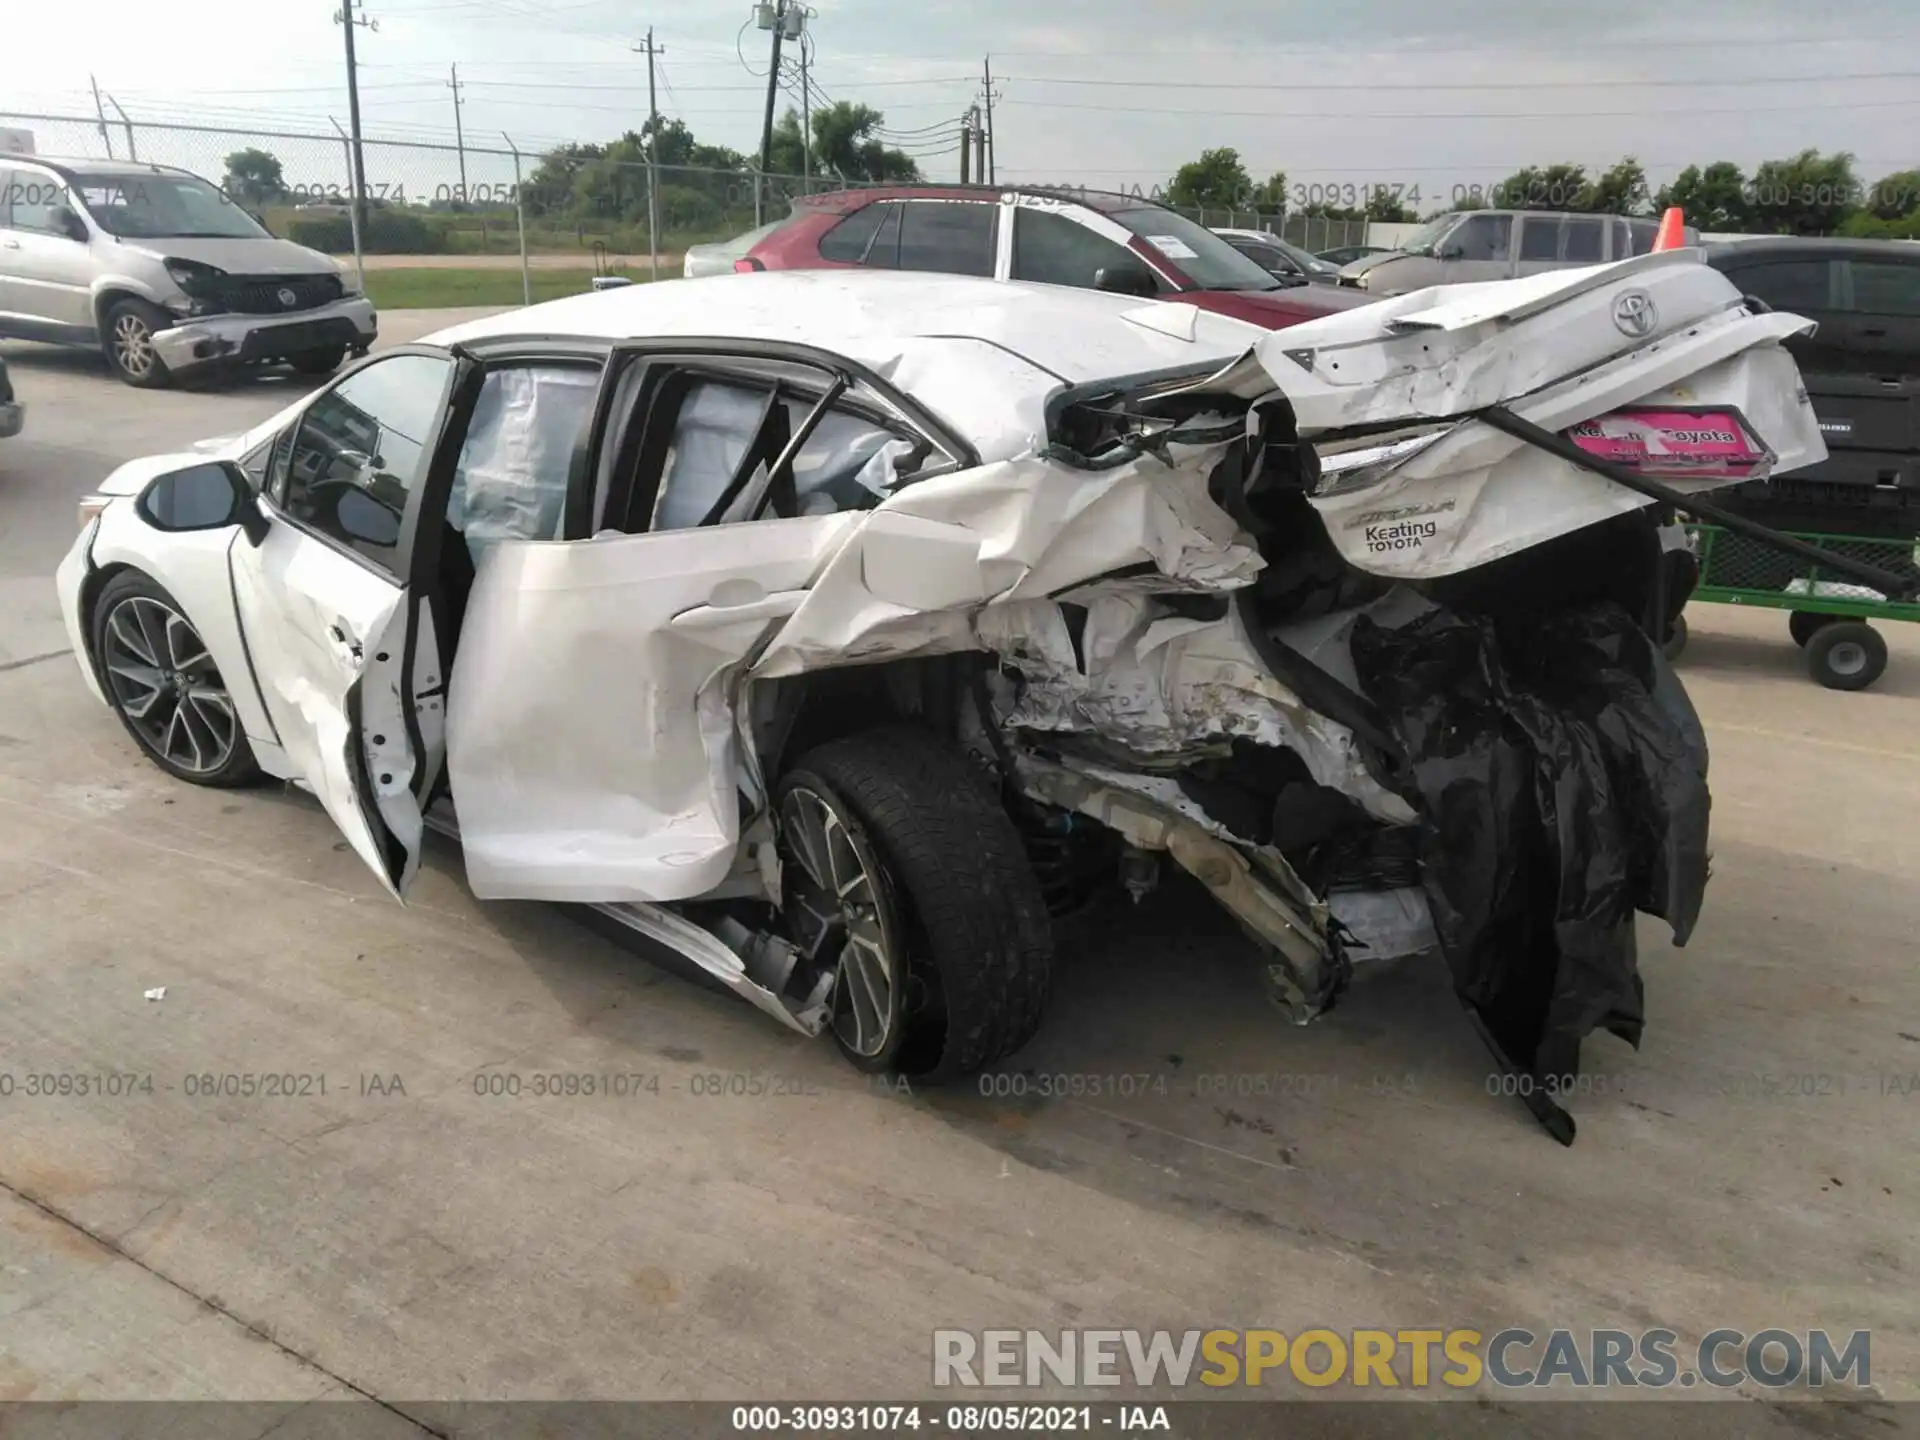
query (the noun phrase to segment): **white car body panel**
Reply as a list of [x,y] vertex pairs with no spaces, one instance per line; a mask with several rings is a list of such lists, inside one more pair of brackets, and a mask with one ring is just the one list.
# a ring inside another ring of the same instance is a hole
[[[350,766],[348,696],[384,645],[400,640],[393,623],[404,593],[397,584],[285,522],[272,524],[258,547],[233,532],[203,532],[207,538],[230,541],[233,607],[248,637],[260,692],[293,776],[307,783],[354,849],[396,898],[401,890],[389,870],[375,826],[381,819],[367,813]],[[410,854],[418,850],[418,814],[415,810]],[[399,777],[402,786],[414,778],[410,764]],[[221,674],[233,677],[247,672],[222,665]],[[368,686],[377,693],[382,677],[374,674]],[[405,729],[393,727],[396,744]]]
[[[754,686],[816,671],[969,650],[997,654],[1032,682],[1023,701],[995,696],[998,718],[1011,733],[1093,735],[1145,760],[1232,736],[1296,750],[1314,776],[1392,825],[1415,817],[1368,769],[1353,733],[1308,706],[1266,668],[1236,608],[1218,619],[1154,616],[1139,602],[1150,593],[1232,594],[1254,583],[1266,561],[1208,488],[1233,439],[1170,440],[1096,467],[1049,451],[1048,403],[1064,386],[1160,371],[1214,373],[1186,387],[1194,396],[1289,401],[1302,437],[1335,455],[1353,427],[1415,427],[1438,436],[1311,497],[1350,564],[1411,580],[1468,569],[1649,503],[1646,498],[1492,429],[1473,413],[1500,404],[1554,431],[1641,401],[1738,407],[1783,469],[1824,455],[1810,407],[1779,341],[1806,322],[1746,312],[1729,281],[1685,253],[1403,297],[1274,333],[1205,312],[1071,289],[919,275],[802,271],[736,276],[587,295],[449,328],[425,342],[444,346],[520,334],[637,339],[671,357],[675,338],[786,341],[825,348],[888,381],[971,445],[979,463],[899,487],[873,510],[560,542],[496,541],[481,555],[447,692],[443,750],[475,894],[642,908],[695,899],[743,882],[780,894],[764,813],[767,785],[746,724]],[[232,531],[167,536],[144,525],[125,496],[178,464],[245,454],[300,408],[207,452],[136,462],[111,478],[119,498],[61,571],[72,626],[86,562],[137,564],[179,597],[231,677],[247,673],[233,597],[246,621],[282,772],[307,781],[383,883],[400,892],[418,855],[419,817],[407,786],[441,763],[441,736],[423,725],[416,754],[404,705],[436,682],[420,669],[403,685],[409,619],[395,584],[277,522],[259,551]],[[1163,775],[1051,760],[1014,767],[1031,792],[1163,839],[1175,857],[1238,855],[1216,823],[1202,835]],[[1222,881],[1281,905],[1296,956],[1324,947],[1324,904],[1272,889],[1278,851],[1236,859]],[[1421,545],[1379,552],[1365,536],[1371,512],[1409,510],[1436,527]],[[750,977],[751,964],[722,978],[792,1024],[818,1027]],[[348,694],[359,684],[369,784],[349,774]],[[1633,291],[1661,317],[1643,334],[1617,323],[1616,305]],[[1061,604],[1087,607],[1079,651],[1067,638]],[[1423,934],[1419,915],[1403,914],[1388,929]],[[408,852],[393,874],[388,836]]]

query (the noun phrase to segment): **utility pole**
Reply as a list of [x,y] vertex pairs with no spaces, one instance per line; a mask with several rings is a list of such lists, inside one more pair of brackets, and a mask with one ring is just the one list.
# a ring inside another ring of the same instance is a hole
[[810,61],[812,49],[811,34],[803,33],[800,45],[800,71],[802,90],[803,193],[810,193],[811,159]]
[[109,159],[115,159],[110,132],[105,117],[101,95],[96,79],[90,74],[89,78],[95,101],[99,132]]
[[462,121],[460,85],[456,63],[451,65],[449,86],[452,92],[459,164],[460,185],[459,198],[464,205],[469,199]]
[[340,9],[335,12],[334,21],[343,27],[348,86],[349,120],[350,181],[353,218],[360,234],[364,235],[367,227],[367,198],[355,51],[355,28],[360,25],[377,32],[378,22],[363,15],[355,17],[353,0],[341,0]]
[[665,53],[664,48],[655,45],[653,27],[649,27],[644,45],[635,45],[629,48],[647,55],[649,96],[648,161],[648,214],[651,279],[659,280],[658,149],[659,118],[656,92],[655,57]]
[[981,166],[983,179],[990,184],[997,184],[997,170],[993,147],[993,103],[996,97],[991,76],[990,59],[989,55],[983,57],[984,107],[984,152]]
[[773,4],[762,3],[756,8],[761,26],[771,30],[771,57],[768,76],[759,164],[760,172],[763,178],[769,169],[772,133],[780,70],[782,41],[785,28],[789,0],[778,0]]
[[974,126],[976,111],[971,107],[961,118],[960,135],[960,171],[959,180],[961,185],[970,184],[970,160],[973,144]]

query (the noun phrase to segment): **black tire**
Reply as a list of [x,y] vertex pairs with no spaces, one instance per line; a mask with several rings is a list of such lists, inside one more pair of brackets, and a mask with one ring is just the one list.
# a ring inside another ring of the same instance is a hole
[[1812,677],[1824,687],[1846,691],[1862,690],[1873,684],[1884,673],[1888,657],[1886,642],[1878,632],[1864,622],[1842,620],[1819,628],[1806,645],[1807,663]]
[[172,376],[151,343],[153,335],[171,326],[173,318],[163,310],[142,300],[129,298],[113,304],[106,313],[102,345],[110,366],[119,379],[136,388],[165,388],[172,383]]
[[295,372],[304,376],[323,377],[332,374],[343,362],[347,353],[344,344],[331,347],[303,352],[288,357],[288,363]]
[[[110,705],[130,735],[155,764],[178,779],[219,789],[245,785],[259,778],[259,769],[222,677],[201,643],[202,664],[189,659],[193,646],[175,642],[182,634],[198,644],[200,635],[178,603],[162,586],[141,571],[125,570],[110,578],[96,598],[89,621],[96,672]],[[184,738],[177,749],[202,754],[202,764],[192,764],[170,752],[171,726],[163,737],[152,733],[160,721],[151,711],[168,706],[184,715],[180,723]],[[139,666],[122,666],[129,627],[144,641],[148,654],[155,659],[153,684],[131,675]],[[184,625],[184,632],[169,627],[160,635],[145,621],[160,611],[170,611]],[[224,696],[228,725],[222,730],[215,695]],[[153,695],[144,716],[131,713],[149,691]]]
[[1668,661],[1676,661],[1685,650],[1689,637],[1689,628],[1684,615],[1679,615],[1672,620],[1667,638],[1662,648]]
[[1789,634],[1797,646],[1806,647],[1819,630],[1840,621],[1842,617],[1814,612],[1792,611],[1789,617]]
[[1052,939],[1044,899],[1013,822],[959,752],[929,731],[890,726],[831,742],[803,755],[779,784],[780,814],[796,789],[824,796],[878,860],[906,949],[906,983],[890,987],[899,1004],[883,1053],[861,1056],[834,1030],[841,1050],[859,1069],[888,1071],[933,1084],[963,1078],[1021,1049],[1039,1028],[1051,981]]

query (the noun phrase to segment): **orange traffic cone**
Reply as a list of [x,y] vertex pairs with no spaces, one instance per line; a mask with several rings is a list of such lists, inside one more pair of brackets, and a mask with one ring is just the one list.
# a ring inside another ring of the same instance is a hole
[[1672,206],[1665,211],[1659,226],[1652,248],[1653,253],[1685,248],[1685,221],[1682,207]]

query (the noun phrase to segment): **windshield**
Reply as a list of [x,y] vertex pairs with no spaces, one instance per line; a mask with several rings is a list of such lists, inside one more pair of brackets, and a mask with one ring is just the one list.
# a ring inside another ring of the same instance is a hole
[[1339,267],[1331,264],[1296,245],[1274,236],[1270,242],[1305,272],[1311,274],[1337,274]]
[[1431,255],[1438,242],[1460,217],[1456,212],[1434,218],[1400,243],[1396,248],[1404,253],[1416,255]]
[[74,188],[97,223],[109,233],[122,238],[270,238],[267,232],[244,210],[209,183],[195,176],[150,171],[121,174],[89,174],[76,177]]
[[1270,273],[1207,228],[1173,211],[1161,208],[1142,208],[1111,212],[1109,217],[1145,241],[1190,280],[1196,288],[1225,291],[1264,291],[1283,288]]

